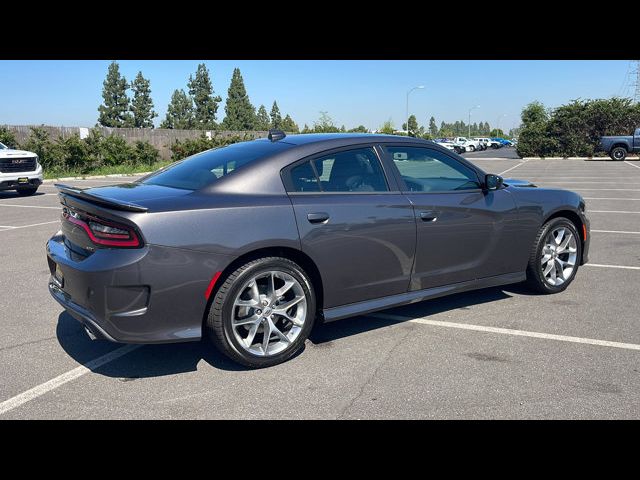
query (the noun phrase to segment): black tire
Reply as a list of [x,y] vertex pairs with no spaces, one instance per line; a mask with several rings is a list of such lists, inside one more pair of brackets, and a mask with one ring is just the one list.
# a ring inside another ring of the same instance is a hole
[[35,194],[38,189],[38,187],[33,187],[29,188],[23,188],[17,189],[17,192],[19,196],[30,196],[34,194]]
[[475,152],[476,151],[476,147],[473,145],[471,145],[470,148],[471,148],[471,152]]
[[[527,278],[526,283],[529,288],[539,293],[548,294],[552,294],[562,292],[572,283],[579,268],[580,260],[582,257],[582,245],[581,238],[574,223],[568,219],[563,217],[558,217],[548,221],[542,226],[535,239],[531,252],[526,272]],[[573,234],[576,240],[577,250],[577,260],[574,268],[569,278],[564,281],[561,285],[551,285],[545,280],[541,263],[544,244],[545,239],[549,231],[560,226],[567,228]]]
[[628,152],[627,151],[625,147],[623,147],[619,146],[612,149],[610,153],[610,157],[614,160],[619,161],[624,161],[626,158]]
[[[302,349],[315,321],[316,311],[315,295],[310,279],[301,267],[291,260],[280,257],[262,257],[248,262],[230,273],[223,281],[218,288],[211,304],[205,324],[206,334],[220,351],[236,362],[251,368],[261,368],[273,366],[288,360]],[[252,354],[243,348],[233,334],[232,317],[234,300],[245,282],[254,275],[271,270],[276,270],[284,272],[294,277],[302,286],[307,302],[307,311],[305,321],[297,338],[284,350],[271,356],[265,357]]]

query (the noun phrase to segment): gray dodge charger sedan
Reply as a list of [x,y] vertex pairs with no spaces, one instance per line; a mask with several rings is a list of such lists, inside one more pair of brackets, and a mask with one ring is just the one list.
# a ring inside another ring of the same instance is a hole
[[267,367],[286,360],[301,350],[315,322],[325,322],[464,291],[525,281],[538,292],[555,293],[566,289],[587,259],[590,235],[584,200],[575,192],[537,187],[529,182],[487,174],[461,157],[429,141],[406,137],[364,134],[287,135],[272,130],[268,138],[240,143],[199,153],[131,183],[82,189],[58,184],[62,209],[61,230],[47,242],[50,293],[70,314],[83,323],[91,337],[126,343],[192,342],[206,335],[224,354],[249,367]]

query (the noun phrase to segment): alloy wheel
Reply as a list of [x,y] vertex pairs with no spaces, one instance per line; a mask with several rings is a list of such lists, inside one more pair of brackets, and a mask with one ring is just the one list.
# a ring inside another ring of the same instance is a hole
[[546,237],[542,250],[542,255],[540,263],[543,277],[548,284],[553,286],[557,286],[561,285],[570,278],[574,271],[577,259],[577,243],[576,238],[572,232],[566,227],[557,227],[549,232]]

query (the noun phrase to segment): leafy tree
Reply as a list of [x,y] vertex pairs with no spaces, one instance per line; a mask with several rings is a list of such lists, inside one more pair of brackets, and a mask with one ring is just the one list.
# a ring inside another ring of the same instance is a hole
[[289,114],[287,114],[282,122],[281,127],[282,130],[286,132],[290,132],[297,133],[299,132],[299,128],[297,124],[292,119]]
[[133,126],[137,128],[154,128],[153,119],[159,115],[153,109],[153,102],[151,98],[150,80],[143,78],[142,72],[139,72],[131,85],[133,93],[133,98],[131,104],[131,111],[133,115]]
[[313,133],[312,129],[305,123],[304,125],[301,133],[305,134],[308,133]]
[[14,133],[5,126],[0,126],[0,142],[10,148],[17,148],[17,142]]
[[256,119],[256,124],[255,128],[258,130],[265,130],[263,131],[269,130],[270,126],[270,119],[268,114],[264,105],[260,105],[260,106],[257,112]]
[[271,123],[270,125],[272,129],[279,129],[281,128],[282,120],[281,114],[278,106],[276,101],[274,101],[273,104],[272,108],[270,113]]
[[192,99],[194,107],[194,124],[193,128],[204,130],[212,129],[216,128],[216,117],[218,108],[218,104],[221,100],[221,96],[214,96],[214,91],[209,72],[205,64],[199,64],[194,77],[190,75],[188,83],[189,93]]
[[434,137],[438,134],[438,130],[434,116],[433,115],[430,119],[429,124],[429,134]]
[[108,166],[122,165],[131,163],[131,160],[133,156],[133,148],[128,144],[124,138],[118,135],[111,135],[104,138],[101,146],[103,158],[103,163]]
[[348,130],[348,132],[353,133],[368,133],[369,131],[365,126],[361,125],[357,126],[359,127],[353,128]]
[[419,131],[419,126],[415,115],[411,115],[408,119],[408,128],[406,129],[409,136],[415,137],[418,135]]
[[161,124],[161,128],[176,129],[194,129],[195,123],[192,99],[182,90],[175,90],[172,96],[170,104],[168,106],[165,119]]
[[552,149],[552,140],[548,138],[546,132],[549,120],[549,116],[543,104],[536,101],[527,105],[523,110],[521,114],[522,124],[522,131],[519,140],[517,150],[518,154],[522,157],[529,156],[546,156]]
[[21,146],[24,149],[35,153],[39,158],[39,162],[45,169],[56,165],[56,157],[53,153],[53,143],[50,139],[47,130],[41,127],[31,127],[31,131],[29,136]]
[[256,127],[256,117],[255,108],[251,103],[247,94],[242,75],[239,68],[235,68],[232,77],[228,92],[225,108],[225,118],[223,122],[224,129],[241,131],[252,130]]
[[380,126],[379,132],[385,134],[392,134],[395,132],[395,128],[393,123],[391,119],[388,119],[390,120],[385,121],[381,127]]
[[157,162],[158,162],[160,157],[159,152],[154,146],[149,143],[145,141],[136,141],[134,145],[133,152],[133,163],[141,165],[152,165]]
[[129,110],[129,99],[126,93],[128,85],[125,77],[120,74],[119,65],[115,60],[109,65],[107,76],[103,83],[103,92],[102,90],[103,103],[98,108],[99,114],[98,123],[103,126],[110,127],[129,127],[133,125],[133,118]]
[[504,138],[505,136],[505,134],[503,130],[501,129],[492,129],[489,134],[490,137],[495,138]]
[[317,133],[331,133],[340,132],[339,128],[335,126],[332,119],[326,111],[321,111],[319,119],[315,123],[314,121],[314,126],[313,131]]
[[344,124],[342,125],[341,126],[339,130],[341,133],[345,133],[346,132],[346,128]]

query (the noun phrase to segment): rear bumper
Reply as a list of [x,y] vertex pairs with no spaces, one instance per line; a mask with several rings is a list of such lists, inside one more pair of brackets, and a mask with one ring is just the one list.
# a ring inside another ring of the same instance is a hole
[[[22,172],[0,173],[0,190],[14,190],[18,188],[31,187],[37,187],[43,183],[43,172],[42,167],[38,165],[38,167],[35,171],[27,172]],[[28,184],[19,184],[17,180],[23,178],[28,178]]]
[[[68,313],[86,326],[96,337],[122,343],[167,343],[197,340],[201,338],[203,321],[207,308],[206,289],[215,273],[224,269],[233,258],[227,256],[153,245],[148,245],[140,249],[99,249],[89,257],[81,258],[65,245],[63,235],[59,232],[47,242],[47,254],[50,272],[49,291],[52,296]],[[57,264],[63,275],[62,286],[54,278],[54,272]]]

